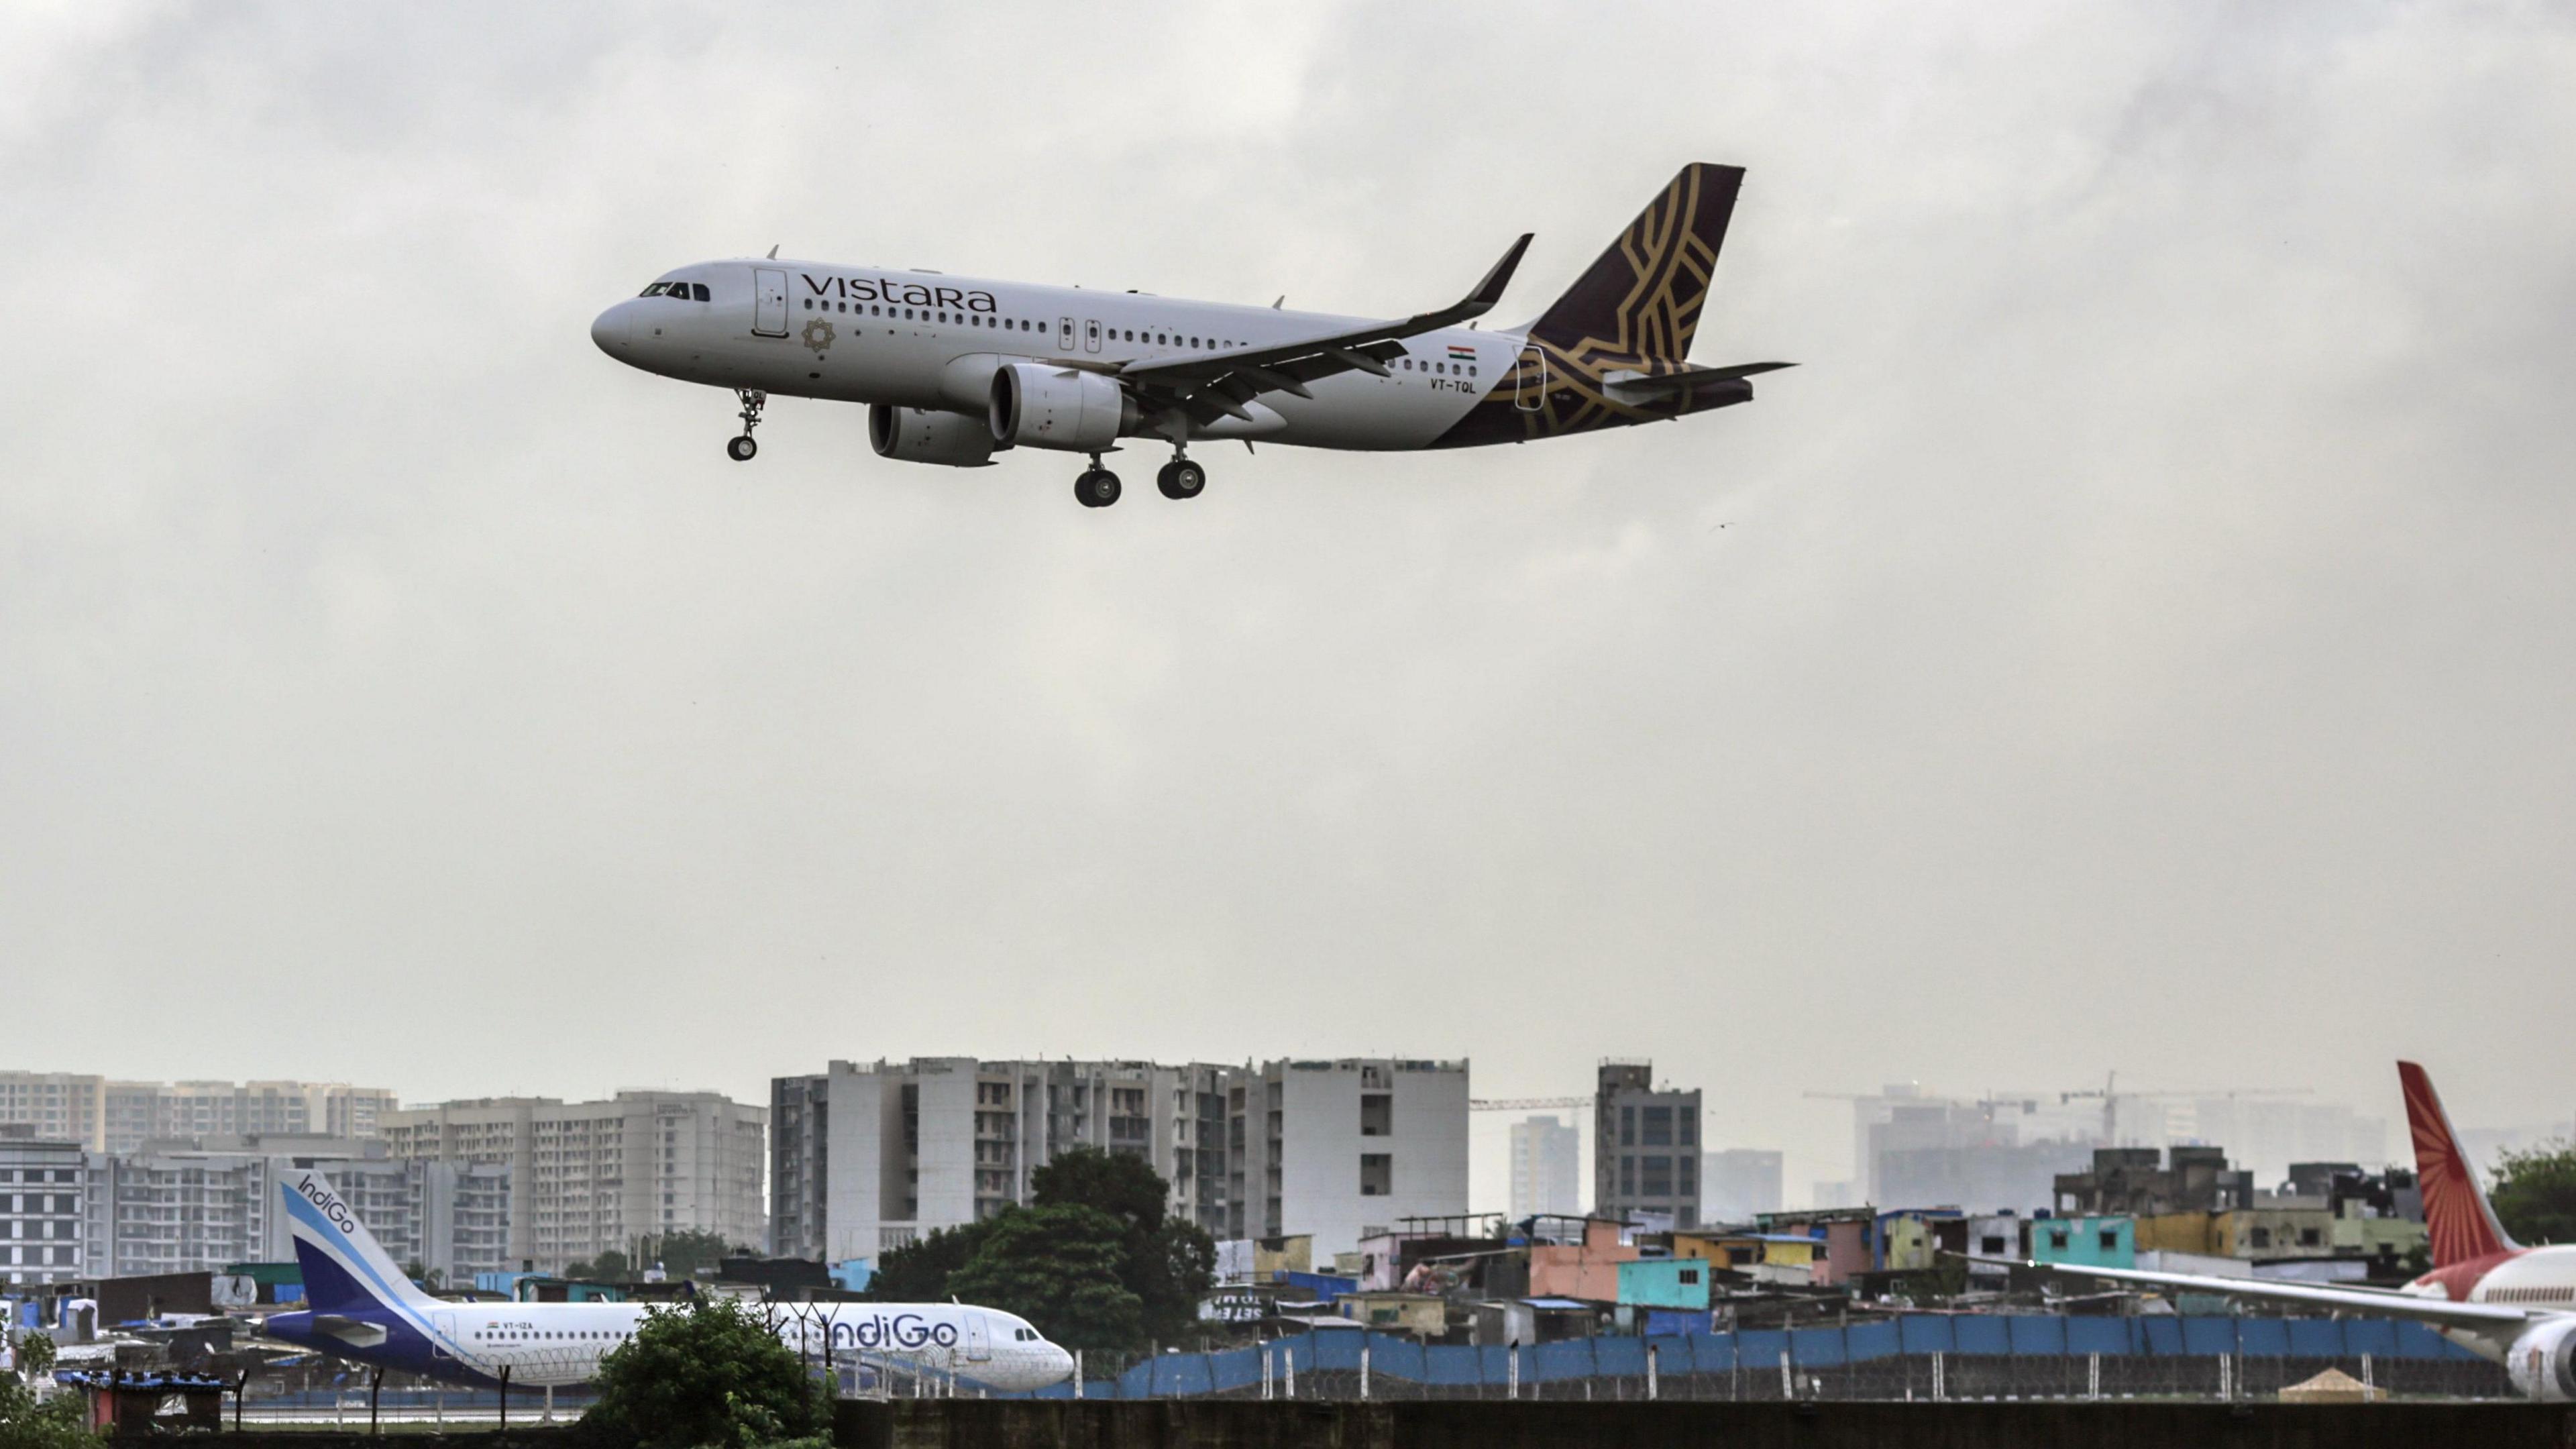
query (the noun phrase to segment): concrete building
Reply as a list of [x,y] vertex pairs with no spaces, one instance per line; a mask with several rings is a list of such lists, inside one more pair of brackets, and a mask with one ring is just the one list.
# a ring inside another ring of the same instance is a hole
[[507,1168],[509,1185],[505,1261],[552,1273],[613,1248],[639,1264],[653,1261],[653,1240],[679,1230],[714,1233],[729,1245],[760,1246],[768,1237],[762,1188],[767,1112],[712,1093],[628,1090],[608,1100],[578,1103],[527,1097],[465,1100],[380,1114],[377,1129],[392,1159]]
[[398,1105],[391,1090],[341,1083],[192,1081],[172,1083],[112,1080],[94,1075],[0,1071],[0,1122],[32,1125],[40,1136],[75,1142],[95,1152],[130,1153],[153,1141],[248,1135],[313,1135],[362,1139],[374,1136],[378,1114]]
[[1594,1210],[1597,1215],[1683,1229],[1700,1225],[1699,1135],[1702,1101],[1699,1090],[1680,1091],[1654,1085],[1650,1061],[1605,1061],[1600,1064],[1595,1102]]
[[1759,1214],[1779,1211],[1783,1206],[1783,1153],[1777,1150],[1725,1149],[1704,1154],[1701,1184],[1702,1221],[1708,1223],[1746,1223]]
[[1510,1127],[1509,1216],[1515,1221],[1537,1214],[1578,1215],[1582,1211],[1580,1176],[1580,1131],[1554,1116],[1536,1115]]
[[2175,1147],[2166,1152],[2151,1148],[2096,1148],[2089,1170],[2059,1174],[2053,1182],[2056,1215],[2145,1217],[2177,1213],[2206,1213],[2250,1206],[2254,1197],[2251,1173],[2230,1168],[2225,1149],[2218,1147]]
[[1275,1062],[1261,1067],[1167,1066],[1141,1061],[990,1061],[961,1057],[831,1064],[823,1074],[780,1078],[773,1082],[772,1252],[834,1261],[876,1257],[926,1232],[986,1218],[1029,1198],[1031,1174],[1060,1153],[1082,1145],[1139,1156],[1173,1184],[1169,1210],[1224,1240],[1311,1234],[1318,1257],[1356,1250],[1360,1239],[1408,1217],[1464,1213],[1467,1194],[1467,1064],[1408,1061]]
[[41,1135],[31,1123],[0,1124],[0,1284],[35,1285],[65,1282],[90,1276],[82,1229],[89,1155],[79,1142]]
[[379,1144],[324,1137],[247,1136],[149,1144],[137,1153],[84,1155],[81,1233],[88,1276],[96,1278],[211,1271],[233,1263],[290,1261],[295,1255],[282,1208],[282,1187],[309,1168],[321,1171],[398,1263],[419,1265],[453,1283],[505,1265],[503,1236],[509,1188],[506,1168],[392,1161]]

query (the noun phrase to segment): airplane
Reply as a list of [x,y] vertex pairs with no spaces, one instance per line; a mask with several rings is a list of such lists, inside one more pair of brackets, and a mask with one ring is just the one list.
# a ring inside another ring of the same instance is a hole
[[2398,1062],[2430,1240],[2432,1269],[2401,1288],[2302,1284],[2218,1276],[2030,1262],[2011,1264],[2063,1276],[2215,1294],[2425,1322],[2447,1339],[2506,1367],[2515,1390],[2538,1402],[2576,1402],[2576,1244],[2521,1247],[2505,1232],[2459,1143],[2429,1076],[2419,1064]]
[[1687,361],[1744,169],[1698,162],[1685,167],[1571,288],[1532,323],[1488,332],[1464,325],[1495,307],[1532,238],[1525,233],[1461,302],[1405,318],[1387,320],[948,276],[941,273],[757,257],[682,265],[598,316],[590,335],[607,355],[642,370],[735,392],[743,431],[726,444],[729,457],[746,462],[771,395],[867,404],[870,445],[887,459],[955,467],[987,467],[996,453],[1023,447],[1089,455],[1074,492],[1087,508],[1117,503],[1123,485],[1101,460],[1125,438],[1156,439],[1172,448],[1156,482],[1168,499],[1198,497],[1208,476],[1187,449],[1201,439],[1382,452],[1516,443],[1664,420],[1751,401],[1751,376],[1793,365],[1774,361],[1702,368]]
[[[585,1383],[596,1377],[603,1358],[639,1330],[648,1308],[636,1303],[453,1302],[433,1297],[411,1282],[322,1175],[308,1171],[280,1186],[306,1293],[307,1309],[269,1316],[263,1328],[269,1336],[356,1362],[474,1386],[511,1385],[548,1388]],[[1073,1371],[1073,1357],[1015,1314],[963,1304],[801,1303],[775,1329],[788,1346],[817,1363],[869,1364],[926,1377],[954,1375],[960,1383],[1005,1392],[1036,1390],[1063,1380]]]

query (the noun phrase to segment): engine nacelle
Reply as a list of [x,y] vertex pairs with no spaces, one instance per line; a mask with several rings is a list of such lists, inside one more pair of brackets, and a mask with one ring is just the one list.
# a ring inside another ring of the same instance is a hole
[[989,466],[997,442],[983,420],[962,414],[933,409],[902,407],[882,403],[871,405],[868,416],[869,439],[874,450],[880,456],[900,461],[962,467]]
[[989,436],[1003,446],[1026,446],[1072,451],[1095,451],[1106,447],[1138,421],[1134,403],[1114,380],[1096,373],[1030,363],[1011,363],[998,368],[990,384]]
[[2506,1365],[2512,1386],[2527,1398],[2541,1402],[2576,1402],[2576,1317],[2542,1321],[2516,1339],[2507,1354]]

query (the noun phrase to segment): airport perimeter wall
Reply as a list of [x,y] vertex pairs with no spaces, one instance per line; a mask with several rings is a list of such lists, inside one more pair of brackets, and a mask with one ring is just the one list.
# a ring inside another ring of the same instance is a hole
[[2576,1412],[2564,1406],[2511,1403],[2396,1403],[2340,1405],[2129,1403],[1573,1403],[937,1400],[844,1401],[834,1433],[837,1449],[1633,1449],[1706,1445],[1716,1449],[2424,1449],[2424,1445],[2485,1449],[2560,1449],[2576,1442]]

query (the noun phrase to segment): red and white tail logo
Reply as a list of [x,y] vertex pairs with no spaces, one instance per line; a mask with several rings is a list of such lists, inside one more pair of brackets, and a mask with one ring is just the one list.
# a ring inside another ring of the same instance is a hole
[[2401,1061],[2398,1065],[2416,1161],[2434,1265],[2437,1269],[2514,1250],[2518,1246],[2503,1232],[2460,1146],[2426,1072],[2418,1064]]

